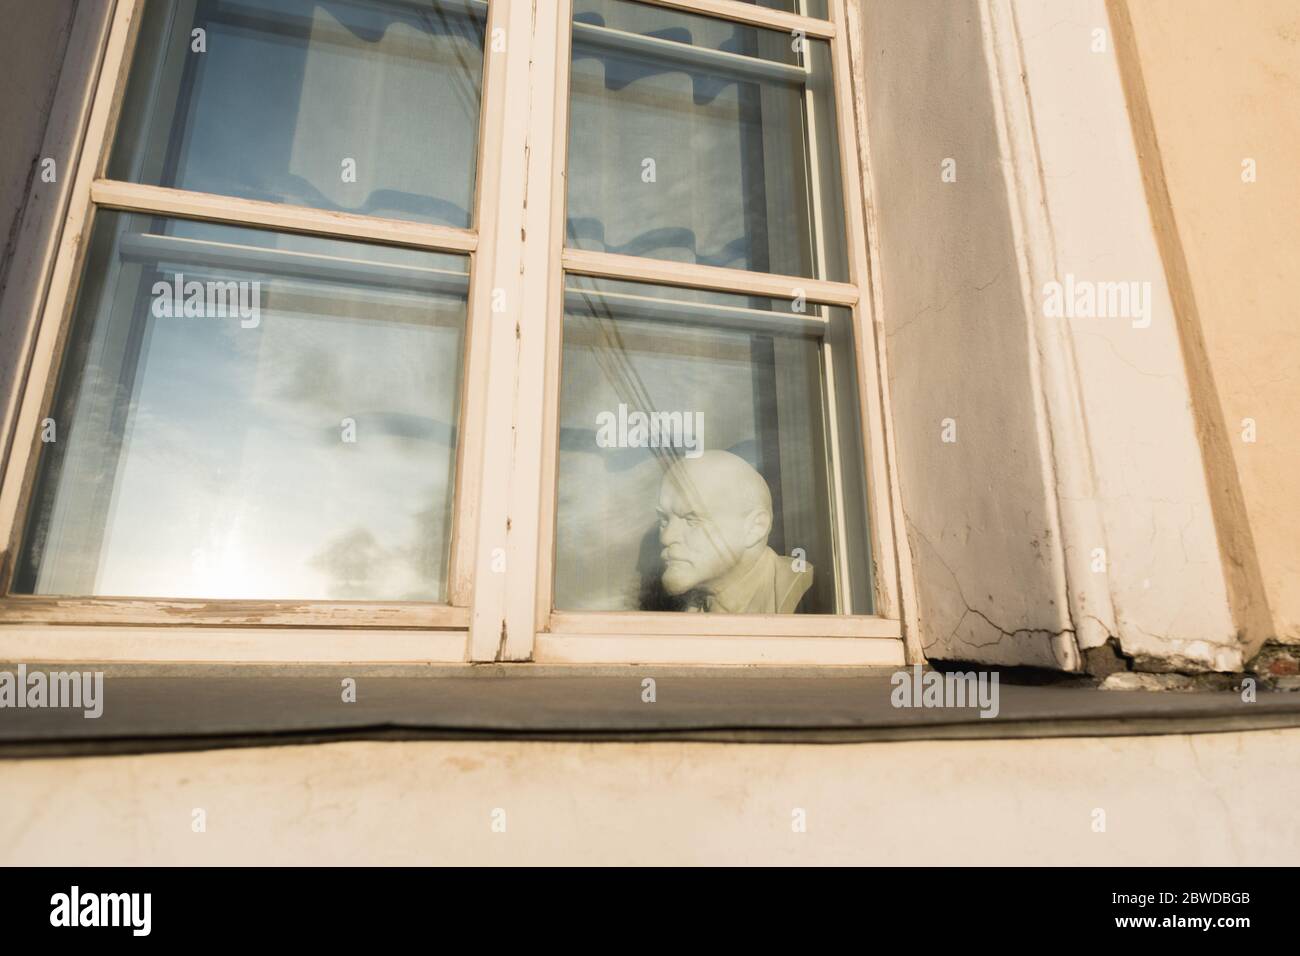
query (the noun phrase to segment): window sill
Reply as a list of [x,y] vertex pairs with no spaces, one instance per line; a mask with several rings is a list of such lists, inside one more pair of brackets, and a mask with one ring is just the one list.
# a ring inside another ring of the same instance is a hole
[[[170,624],[117,622],[76,623],[5,620],[2,611],[17,601],[0,602],[0,660],[76,665],[85,661],[167,664],[200,663],[232,665],[266,663],[466,664],[471,658],[468,630],[428,623],[425,627],[393,626],[381,618],[378,626],[350,627],[328,617],[298,626],[230,626],[224,618],[202,625],[182,618]],[[770,625],[731,616],[725,624],[707,615],[676,615],[671,627],[658,615],[630,615],[620,622],[615,615],[598,615],[584,626],[537,634],[532,657],[539,664],[641,664],[809,666],[901,666],[906,660],[898,622],[875,618],[815,618],[811,616],[787,616]],[[425,607],[421,612],[432,617],[434,610],[467,619],[467,609]],[[653,624],[636,618],[659,618]],[[563,615],[566,622],[582,615]]]
[[[1300,694],[1260,691],[1257,702],[1245,704],[1237,693],[1106,692],[1091,687],[1015,683],[1015,675],[1003,675],[997,717],[982,719],[977,708],[899,709],[891,705],[893,668],[728,668],[513,665],[98,665],[105,672],[102,717],[88,720],[77,710],[0,710],[0,757],[22,758],[303,744],[353,740],[483,739],[841,743],[893,740],[1138,735],[1300,727]],[[345,703],[340,688],[345,677],[356,681],[356,702]],[[644,699],[653,685],[654,702]]]

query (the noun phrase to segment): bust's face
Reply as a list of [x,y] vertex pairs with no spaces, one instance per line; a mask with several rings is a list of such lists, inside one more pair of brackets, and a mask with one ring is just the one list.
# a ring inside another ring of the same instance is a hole
[[673,480],[665,479],[661,484],[658,508],[661,555],[664,562],[663,585],[670,595],[679,595],[696,588],[704,588],[735,566],[745,552],[752,529],[748,510],[738,496],[725,494],[725,489],[712,487],[706,476],[691,476],[703,479],[690,482],[689,494]]

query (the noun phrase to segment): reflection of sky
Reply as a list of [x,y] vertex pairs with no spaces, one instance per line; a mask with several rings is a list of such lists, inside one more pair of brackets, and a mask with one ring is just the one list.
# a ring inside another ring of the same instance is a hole
[[[68,457],[90,462],[115,482],[94,594],[220,598],[440,600],[444,598],[464,301],[444,296],[391,296],[390,309],[376,304],[376,292],[334,283],[287,281],[282,277],[225,271],[224,279],[262,281],[261,326],[242,329],[238,318],[151,318],[142,345],[121,456],[114,461],[102,430],[76,427],[96,410],[80,406],[68,435]],[[59,552],[46,554],[39,589],[45,591],[58,581]],[[49,540],[88,545],[88,529],[65,528]],[[302,289],[325,298],[330,315],[303,310]],[[144,316],[150,307],[151,276],[131,312]],[[244,231],[205,226],[209,238],[227,241]],[[356,419],[356,444],[342,442],[342,419]],[[66,470],[59,496],[77,496],[70,476],[86,471]],[[357,257],[365,247],[333,242],[335,254]],[[123,329],[134,317],[121,309],[109,320]],[[138,270],[126,269],[122,282],[133,281]]]

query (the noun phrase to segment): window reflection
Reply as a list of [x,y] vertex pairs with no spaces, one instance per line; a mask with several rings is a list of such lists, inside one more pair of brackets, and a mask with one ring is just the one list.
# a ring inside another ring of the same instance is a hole
[[464,257],[192,222],[102,212],[97,221],[54,408],[57,440],[43,445],[37,493],[15,582],[17,592],[46,594],[269,599],[445,600],[468,266]]
[[109,166],[109,178],[332,210],[466,227],[471,224],[479,118],[486,5],[465,0],[151,0],[146,9],[120,126]]

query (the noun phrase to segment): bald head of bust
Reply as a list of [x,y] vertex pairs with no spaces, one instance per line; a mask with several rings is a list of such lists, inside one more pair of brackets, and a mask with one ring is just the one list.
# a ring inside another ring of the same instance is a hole
[[762,476],[742,458],[725,451],[711,450],[694,459],[680,459],[666,472],[661,482],[658,507],[661,556],[664,562],[663,585],[669,594],[680,595],[694,589],[717,590],[749,569],[766,548],[773,521],[771,494]]

